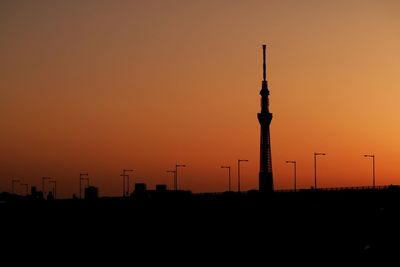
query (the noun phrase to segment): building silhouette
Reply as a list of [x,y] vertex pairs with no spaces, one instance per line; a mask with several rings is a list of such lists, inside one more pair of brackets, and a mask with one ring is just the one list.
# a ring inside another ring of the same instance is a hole
[[31,191],[30,195],[31,199],[43,199],[43,192],[41,191],[37,191],[37,190],[36,186],[31,186]]
[[167,185],[165,184],[157,184],[156,187],[156,192],[166,192],[167,190]]
[[145,193],[147,191],[147,187],[145,183],[135,183],[135,193]]
[[55,199],[54,195],[52,191],[49,191],[47,195],[47,200],[49,201],[53,201]]
[[90,186],[89,186],[84,189],[84,198],[87,200],[93,200],[98,198],[98,187]]
[[268,84],[266,78],[266,45],[263,45],[263,76],[262,87],[260,92],[261,98],[261,111],[258,115],[258,119],[260,124],[261,131],[260,136],[260,160],[259,183],[259,191],[264,192],[273,192],[273,185],[272,162],[271,155],[270,132],[270,124],[272,120],[272,113],[269,112],[269,95]]

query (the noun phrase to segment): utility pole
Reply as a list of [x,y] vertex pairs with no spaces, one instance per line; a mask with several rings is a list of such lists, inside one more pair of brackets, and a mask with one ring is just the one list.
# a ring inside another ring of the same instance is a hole
[[323,155],[327,155],[324,153],[316,153],[315,151],[314,156],[314,179],[315,177],[314,182],[314,190],[317,190],[317,163],[316,159],[317,161],[317,156],[321,155],[325,156]]
[[221,166],[221,168],[227,168],[228,170],[228,191],[231,192],[231,166]]
[[[127,195],[129,196],[130,187],[129,184],[129,174],[125,174],[128,172],[133,172],[133,170],[131,169],[123,169],[123,171],[122,175],[119,175],[123,177],[123,195],[121,196],[125,197]],[[127,192],[125,186],[127,185]]]
[[23,184],[21,183],[20,185],[25,187],[26,191],[25,189],[26,193],[26,196],[28,196],[28,184]]
[[168,170],[165,172],[170,173],[174,174],[173,175],[173,188],[175,188],[175,183],[176,171],[174,170]]
[[186,165],[178,164],[176,164],[175,167],[175,177],[174,186],[174,190],[178,190],[178,167],[186,167]]
[[248,160],[246,160],[238,159],[238,191],[240,194],[240,163],[243,162],[248,162]]
[[79,178],[79,198],[82,199],[82,180],[87,180],[88,184],[89,187],[89,178],[87,177],[88,175],[88,173],[80,173]]
[[45,199],[45,180],[48,180],[52,178],[50,177],[42,177],[42,189],[43,199]]
[[56,199],[57,187],[57,185],[56,180],[50,180],[49,183],[53,183],[54,184],[53,193],[54,201]]
[[13,195],[15,193],[14,188],[14,184],[18,182],[20,182],[20,180],[14,179],[12,181],[12,191],[11,189]]
[[294,191],[295,193],[297,189],[296,186],[297,188],[296,183],[296,161],[286,161],[286,163],[292,163],[294,166]]
[[375,155],[371,154],[373,155],[364,155],[364,157],[371,157],[373,161],[372,160],[373,166],[373,184],[372,182],[373,186],[373,189],[375,189]]

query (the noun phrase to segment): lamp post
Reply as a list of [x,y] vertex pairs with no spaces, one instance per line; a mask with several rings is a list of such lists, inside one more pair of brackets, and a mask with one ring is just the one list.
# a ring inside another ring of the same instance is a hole
[[231,166],[221,166],[221,168],[227,168],[228,170],[228,191],[231,192]]
[[57,184],[56,180],[50,180],[49,183],[53,183],[54,184],[53,195],[55,201],[56,198],[57,188]]
[[240,163],[243,162],[248,162],[248,160],[246,160],[238,159],[238,191],[240,194]]
[[296,161],[286,161],[286,163],[290,163],[294,165],[294,191],[295,193],[297,189],[296,182]]
[[82,180],[87,180],[88,182],[88,186],[89,184],[89,178],[87,177],[88,175],[88,173],[80,173],[79,182],[79,198],[82,199]]
[[25,189],[26,193],[26,196],[28,196],[28,184],[23,184],[21,183],[20,185],[25,187],[26,191]]
[[12,190],[11,191],[13,195],[14,193],[14,185],[16,182],[20,182],[20,180],[14,179],[12,179]]
[[165,172],[170,173],[174,174],[173,175],[173,179],[174,187],[175,189],[175,177],[176,171],[174,170],[168,170]]
[[45,198],[45,180],[51,179],[51,177],[42,177],[42,188],[43,198]]
[[[133,172],[133,170],[131,169],[123,169],[123,174],[120,176],[123,176],[123,197],[126,197],[124,196],[129,195],[130,186],[129,183],[129,174],[126,174],[126,172]],[[127,190],[126,192],[125,185],[127,186]],[[126,181],[125,179],[126,177]]]
[[371,157],[373,161],[373,187],[375,190],[375,155],[373,154],[371,155],[364,155],[364,157]]
[[174,190],[178,190],[178,167],[186,167],[186,165],[182,164],[176,164],[175,167],[175,175],[174,186]]
[[317,156],[322,155],[327,155],[324,153],[318,153],[314,152],[314,175],[315,173],[314,177],[315,175],[314,179],[315,177],[314,184],[314,188],[316,191],[317,187],[317,169],[316,160]]

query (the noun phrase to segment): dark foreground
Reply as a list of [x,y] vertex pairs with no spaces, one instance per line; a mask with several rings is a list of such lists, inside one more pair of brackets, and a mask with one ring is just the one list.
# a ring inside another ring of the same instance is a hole
[[383,190],[342,191],[322,192],[307,191],[294,193],[275,193],[271,195],[264,195],[254,192],[239,195],[235,193],[200,195],[166,193],[150,195],[138,195],[131,199],[111,198],[101,198],[93,201],[75,200],[40,201],[17,200],[2,202],[0,206],[2,236],[1,241],[6,249],[3,253],[14,250],[44,253],[46,255],[56,254],[66,260],[82,257],[99,260],[106,257],[115,261],[135,260],[158,261],[198,263],[217,260],[230,262],[241,261],[267,262],[275,260],[282,262],[300,259],[311,261],[321,258],[337,260],[346,257],[363,260],[376,257],[389,258],[400,252],[400,188],[395,187]]

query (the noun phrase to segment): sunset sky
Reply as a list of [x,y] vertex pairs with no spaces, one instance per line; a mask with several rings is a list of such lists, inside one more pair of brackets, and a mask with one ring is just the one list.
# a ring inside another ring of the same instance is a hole
[[[79,191],[79,171],[89,171],[92,184],[99,186],[101,195],[120,195],[122,188],[121,169],[134,169],[132,182],[145,182],[151,188],[160,183],[172,184],[172,175],[165,172],[177,162],[188,166],[179,170],[180,188],[200,192],[227,191],[227,170],[220,165],[232,165],[233,190],[237,180],[237,159],[249,159],[241,167],[241,189],[246,190],[258,188],[259,148],[259,124],[256,116],[259,111],[262,74],[262,44],[267,43],[267,76],[270,92],[272,158],[275,189],[293,188],[292,167],[285,160],[298,160],[298,188],[310,188],[314,182],[313,152],[324,152],[328,155],[318,157],[318,185],[324,187],[372,185],[372,158],[363,158],[364,154],[376,154],[376,185],[400,183],[400,1],[394,1],[153,1],[50,1],[0,1],[0,191],[10,191],[12,177],[40,188],[42,175],[57,178],[60,197],[68,197]],[[24,187],[16,187],[20,194]]]

